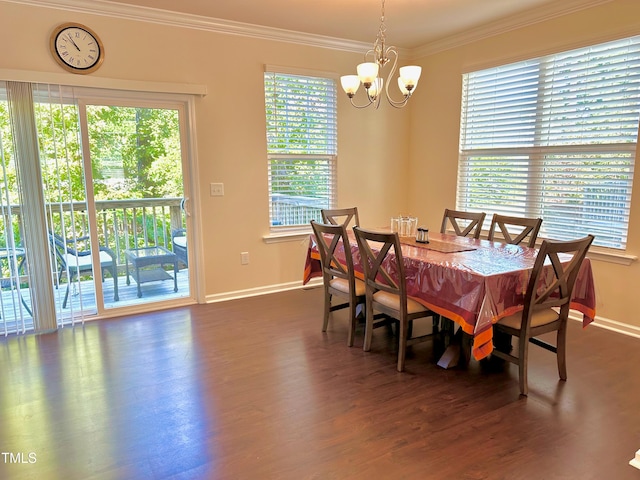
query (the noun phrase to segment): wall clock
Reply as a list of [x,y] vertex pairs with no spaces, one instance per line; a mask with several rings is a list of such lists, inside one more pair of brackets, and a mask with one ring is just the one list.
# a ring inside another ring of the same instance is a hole
[[104,48],[100,39],[92,30],[85,26],[77,23],[66,23],[58,26],[52,33],[50,40],[50,47],[52,55],[59,65],[70,72],[80,74],[87,74],[95,71],[100,67],[104,59]]

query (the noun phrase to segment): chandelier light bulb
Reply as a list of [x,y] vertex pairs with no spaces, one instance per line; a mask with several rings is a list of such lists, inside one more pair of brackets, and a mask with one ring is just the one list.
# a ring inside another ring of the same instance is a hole
[[407,89],[411,91],[416,86],[421,74],[421,70],[422,70],[420,66],[407,66],[399,68],[399,74],[402,81]]
[[408,96],[409,96],[410,92],[405,86],[405,84],[401,77],[398,77],[397,82],[398,80],[398,86],[401,92],[405,97]]
[[379,78],[375,78],[371,85],[368,89],[367,91],[369,96],[372,100],[376,99],[383,89],[383,79],[378,77]]
[[350,98],[353,97],[359,88],[361,82],[357,75],[347,75],[341,77],[341,83],[342,87],[345,92]]
[[367,63],[362,63],[357,66],[357,71],[360,82],[364,85],[371,84],[374,82],[378,75],[379,70],[379,66],[375,63],[371,62],[365,62]]

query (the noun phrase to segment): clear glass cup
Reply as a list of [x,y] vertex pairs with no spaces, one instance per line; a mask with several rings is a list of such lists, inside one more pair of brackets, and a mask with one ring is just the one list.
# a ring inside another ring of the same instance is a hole
[[408,229],[407,236],[414,237],[416,236],[417,232],[417,227],[418,221],[417,217],[413,217],[412,216],[408,217],[409,220],[408,225]]
[[399,235],[405,237],[415,237],[417,230],[417,217],[408,216],[404,216],[400,218]]
[[400,217],[399,224],[400,222],[399,231],[399,236],[404,237],[408,236],[407,235],[408,229],[409,228],[408,217]]

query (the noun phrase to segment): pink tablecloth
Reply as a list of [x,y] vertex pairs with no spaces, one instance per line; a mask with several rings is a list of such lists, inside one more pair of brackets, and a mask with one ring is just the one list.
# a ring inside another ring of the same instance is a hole
[[[434,311],[458,323],[465,332],[473,336],[473,354],[476,359],[485,358],[493,349],[493,324],[500,319],[523,309],[524,294],[537,253],[537,249],[444,234],[431,233],[431,244],[421,245],[408,238],[403,240],[402,249],[405,265],[407,291],[410,296]],[[585,259],[574,288],[571,307],[583,313],[583,326],[591,323],[595,316],[595,291],[590,260]],[[304,284],[314,277],[321,276],[319,258],[313,238],[311,238],[305,266]],[[351,249],[357,275],[362,276],[360,257],[353,233],[349,232]]]

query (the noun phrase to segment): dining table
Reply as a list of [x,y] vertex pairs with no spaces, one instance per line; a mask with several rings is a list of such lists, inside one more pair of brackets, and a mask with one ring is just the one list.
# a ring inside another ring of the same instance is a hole
[[[490,355],[494,348],[493,325],[501,319],[523,310],[526,290],[538,250],[534,248],[495,241],[458,236],[446,233],[430,233],[428,243],[417,242],[414,237],[400,237],[408,295],[436,313],[455,322],[467,334],[472,338],[471,351],[477,361]],[[589,258],[585,258],[579,272],[572,294],[570,308],[581,313],[583,326],[590,324],[595,319],[596,299],[592,268]],[[303,285],[313,278],[322,276],[320,260],[313,235],[311,234],[304,267]],[[352,253],[356,276],[362,279],[364,274],[354,232],[348,229],[349,247]],[[339,259],[344,258],[344,246],[340,246],[336,252]],[[389,228],[375,229],[389,232]],[[566,262],[572,257],[566,255]]]

